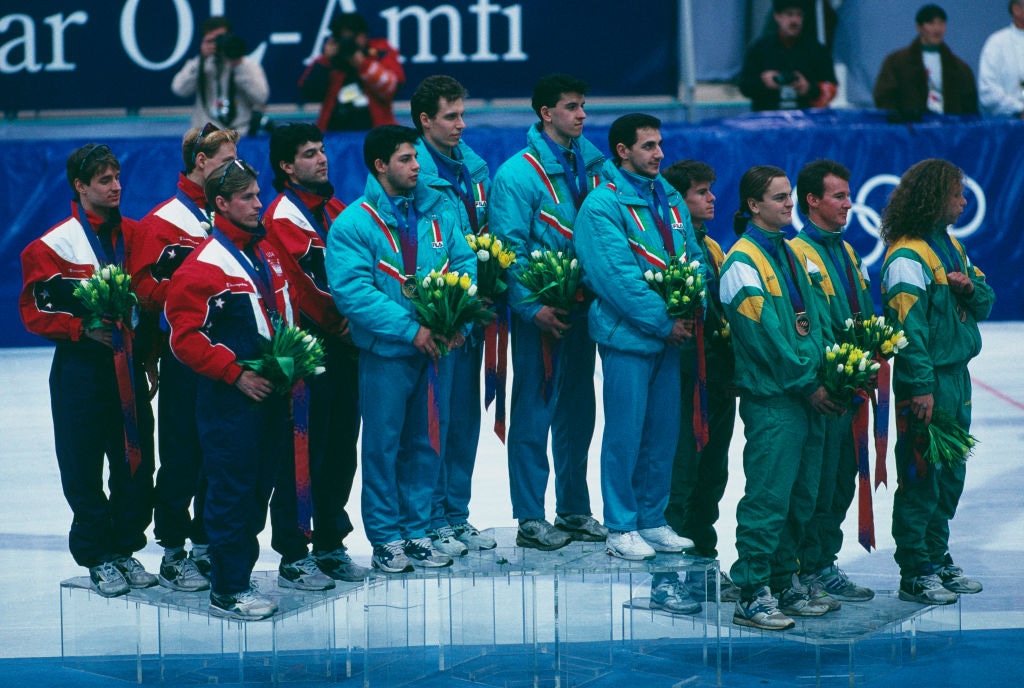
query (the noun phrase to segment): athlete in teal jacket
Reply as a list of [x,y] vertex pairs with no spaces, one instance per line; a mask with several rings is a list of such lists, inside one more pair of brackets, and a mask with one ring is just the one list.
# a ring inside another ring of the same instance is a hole
[[[664,512],[669,494],[671,467],[678,439],[680,343],[692,336],[692,322],[685,329],[685,336],[679,336],[677,320],[668,315],[664,299],[647,284],[645,271],[664,271],[669,263],[684,255],[688,261],[703,261],[687,209],[680,194],[652,169],[641,175],[632,159],[649,141],[651,150],[657,149],[655,164],[660,162],[660,121],[645,115],[627,115],[613,123],[612,136],[621,122],[632,134],[634,144],[625,148],[622,166],[614,170],[611,182],[589,194],[577,219],[574,241],[586,283],[596,296],[589,313],[590,330],[602,357],[605,414],[616,421],[605,423],[601,454],[601,480],[605,525],[613,532],[608,539],[608,552],[626,559],[653,555],[655,550],[674,551],[693,544],[667,528]],[[635,531],[652,548],[630,546],[618,540]]]

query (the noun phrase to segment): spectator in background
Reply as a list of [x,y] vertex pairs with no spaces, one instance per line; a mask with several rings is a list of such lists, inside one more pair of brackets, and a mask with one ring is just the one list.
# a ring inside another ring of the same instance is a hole
[[191,126],[202,126],[209,120],[225,128],[252,133],[250,123],[258,123],[269,97],[269,86],[262,66],[246,56],[246,45],[244,39],[231,33],[232,27],[230,20],[222,15],[205,19],[200,28],[202,36],[199,55],[188,60],[172,80],[171,91],[182,98],[197,96],[191,119]]
[[985,42],[980,57],[978,86],[982,110],[984,114],[1024,118],[1024,0],[1009,0],[1008,7],[1012,20],[1012,24],[992,34]]
[[917,12],[915,20],[918,37],[907,47],[889,54],[883,63],[874,87],[874,103],[879,109],[892,110],[897,121],[918,121],[927,110],[937,114],[978,114],[978,95],[973,73],[969,66],[955,55],[944,42],[947,25],[947,15],[941,7],[929,3]]
[[330,24],[331,36],[324,41],[323,54],[311,62],[299,80],[300,92],[306,101],[322,101],[317,126],[324,131],[359,131],[386,124],[396,124],[392,104],[395,94],[405,80],[404,72],[399,61],[399,52],[383,38],[368,39],[368,29],[365,19],[357,13],[346,13],[334,17]]
[[748,50],[739,79],[741,93],[751,99],[751,109],[755,111],[795,109],[827,106],[836,93],[837,83],[832,61],[827,49],[810,36],[803,33],[805,0],[773,0],[773,16],[779,31],[756,40]]

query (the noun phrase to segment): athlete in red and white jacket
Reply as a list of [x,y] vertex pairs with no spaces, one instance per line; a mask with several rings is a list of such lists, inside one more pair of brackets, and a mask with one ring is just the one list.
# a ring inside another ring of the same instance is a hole
[[[130,248],[137,223],[120,216],[120,164],[107,145],[88,144],[73,152],[67,162],[67,177],[74,195],[71,215],[27,246],[21,255],[24,283],[18,306],[25,328],[56,343],[49,380],[56,455],[64,494],[73,513],[69,536],[70,551],[77,563],[90,569],[91,584],[100,595],[110,597],[155,584],[156,579],[132,555],[144,547],[152,512],[153,422],[145,376],[136,355],[134,374],[119,380],[115,367],[113,327],[84,328],[85,309],[74,293],[75,286],[106,264],[123,264],[126,243]],[[131,466],[130,458],[137,443],[139,464]],[[104,456],[109,463],[108,480],[104,480]],[[134,406],[127,403],[134,392]]]

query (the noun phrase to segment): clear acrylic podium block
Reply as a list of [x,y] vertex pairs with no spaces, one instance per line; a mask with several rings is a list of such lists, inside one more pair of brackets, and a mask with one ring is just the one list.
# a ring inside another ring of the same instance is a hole
[[[649,671],[688,680],[696,674],[685,663],[692,662],[702,670],[709,661],[715,673],[720,665],[718,624],[705,618],[704,610],[718,610],[713,600],[699,615],[671,620],[669,614],[634,609],[631,602],[641,594],[649,594],[651,574],[658,571],[717,573],[715,561],[677,555],[660,555],[650,562],[629,562],[606,555],[603,543],[575,543],[551,552],[515,547],[515,527],[490,530],[499,543],[495,550],[471,553],[457,559],[453,567],[369,579],[365,590],[365,686],[406,686],[442,673],[450,678],[505,688],[578,685],[613,672]],[[676,654],[658,666],[651,651],[672,646]]]
[[731,623],[732,605],[723,605],[722,615],[726,667],[728,671],[782,674],[790,673],[799,684],[818,686],[856,686],[897,669],[920,655],[948,647],[958,639],[962,628],[960,603],[944,606],[931,606],[900,600],[895,591],[876,591],[875,599],[867,602],[843,602],[841,609],[818,617],[794,617],[795,628],[784,631],[765,631],[737,626]]
[[246,684],[331,681],[353,675],[353,656],[360,632],[362,583],[340,583],[336,589],[318,593],[278,589],[275,572],[255,572],[252,578],[260,590],[277,601],[281,609],[272,618],[257,622],[240,622],[209,615],[209,592],[182,593],[157,586],[114,598],[102,598],[91,589],[88,577],[72,578],[61,582],[61,624],[63,666],[104,675],[139,684],[162,685],[205,684]]

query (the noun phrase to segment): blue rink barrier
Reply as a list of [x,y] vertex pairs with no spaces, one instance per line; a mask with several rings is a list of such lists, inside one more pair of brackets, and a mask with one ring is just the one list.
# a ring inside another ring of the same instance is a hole
[[[1024,277],[1018,266],[1024,265],[1024,239],[1021,231],[1024,203],[1024,122],[974,118],[936,118],[913,124],[887,124],[884,113],[826,110],[788,113],[760,113],[696,124],[663,124],[665,165],[685,157],[708,161],[717,171],[718,217],[709,224],[712,236],[727,249],[733,242],[732,215],[738,206],[738,181],[743,172],[752,165],[771,164],[785,169],[794,183],[802,164],[818,158],[834,158],[850,168],[854,205],[846,236],[863,256],[871,274],[876,303],[879,297],[877,279],[884,256],[884,246],[877,236],[879,216],[900,175],[915,162],[932,157],[946,158],[965,170],[968,205],[953,233],[965,242],[970,258],[986,275],[998,295],[991,318],[998,320],[1024,320]],[[3,263],[0,267],[0,346],[24,346],[44,343],[24,330],[16,310],[22,281],[19,254],[29,242],[69,214],[71,194],[65,176],[65,160],[71,151],[88,140],[0,140],[0,211]],[[123,215],[137,219],[174,193],[178,170],[182,169],[180,138],[174,137],[105,139],[122,162]],[[349,203],[362,193],[366,180],[361,134],[331,133],[326,138],[332,180],[340,199]],[[525,129],[477,126],[468,130],[464,139],[490,163],[492,177],[499,164],[524,146]],[[268,158],[268,141],[266,135],[241,141],[238,154],[261,172],[259,181],[265,205],[274,197]],[[607,126],[588,126],[586,136],[607,151]]]

